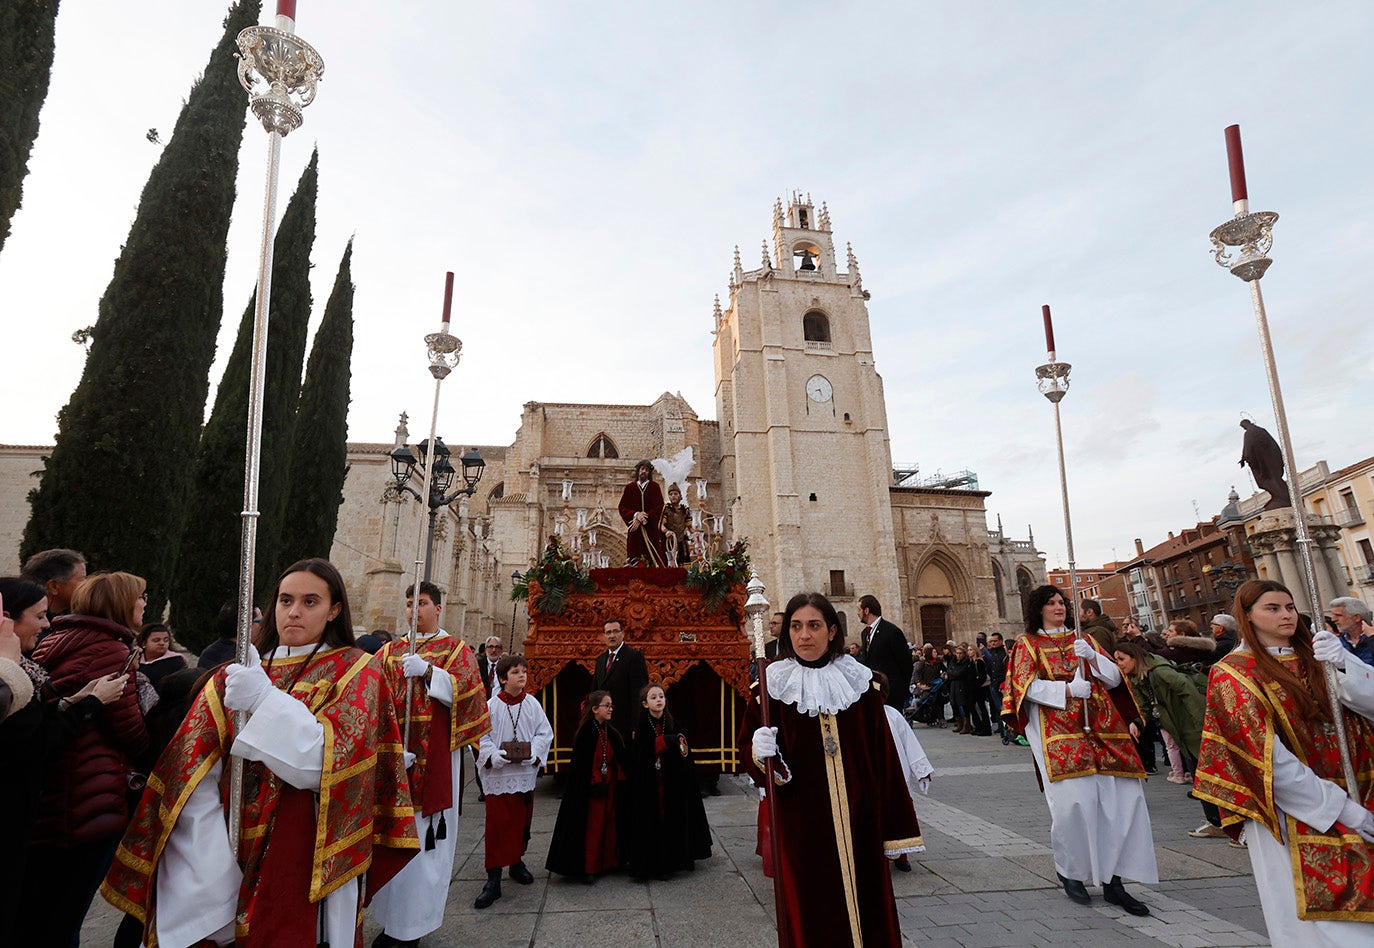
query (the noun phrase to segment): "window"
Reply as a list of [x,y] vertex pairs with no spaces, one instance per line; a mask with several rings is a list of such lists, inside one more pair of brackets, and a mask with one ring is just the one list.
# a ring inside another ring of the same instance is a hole
[[1002,571],[998,563],[994,560],[992,563],[994,586],[996,598],[998,614],[999,618],[1003,619],[1007,618],[1005,597],[1003,585],[1003,578]]
[[488,500],[494,500],[504,498],[504,482],[500,482],[491,490],[488,496]]
[[619,457],[618,451],[614,444],[605,433],[598,435],[589,448],[586,455],[589,458],[596,458],[615,459]]
[[808,348],[830,349],[832,340],[829,320],[822,312],[812,310],[803,316],[803,325],[804,337]]
[[1374,547],[1369,539],[1361,539],[1356,542],[1367,565],[1374,565]]
[[841,598],[847,596],[846,589],[845,570],[829,570],[829,597]]

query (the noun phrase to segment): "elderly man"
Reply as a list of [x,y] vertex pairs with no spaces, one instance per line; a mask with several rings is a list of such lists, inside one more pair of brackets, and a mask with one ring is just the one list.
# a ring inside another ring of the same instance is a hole
[[1370,606],[1358,599],[1351,597],[1341,597],[1332,600],[1329,605],[1332,619],[1338,629],[1341,640],[1345,647],[1367,665],[1374,665],[1374,626]]
[[504,646],[500,636],[492,635],[487,638],[483,652],[478,658],[478,666],[488,699],[493,696],[501,688],[494,673],[495,666],[504,654]]
[[1214,664],[1236,647],[1237,637],[1237,625],[1234,617],[1225,613],[1214,615],[1211,620],[1210,631],[1216,643],[1216,649],[1208,658],[1203,660],[1203,664],[1208,667]]

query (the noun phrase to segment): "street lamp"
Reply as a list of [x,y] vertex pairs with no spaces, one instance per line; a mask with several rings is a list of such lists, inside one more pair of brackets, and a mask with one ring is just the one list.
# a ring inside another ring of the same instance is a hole
[[485,462],[475,448],[468,449],[460,458],[462,485],[449,491],[460,472],[451,463],[451,451],[439,436],[434,441],[429,495],[427,499],[409,483],[418,466],[422,470],[431,449],[427,438],[413,448],[403,444],[396,445],[390,455],[393,475],[398,490],[409,494],[417,500],[427,504],[429,511],[423,581],[431,579],[432,551],[437,518],[437,511],[460,497],[473,495],[484,472]]
[[[514,652],[514,634],[516,615],[518,604],[516,600],[512,599],[512,614],[510,630],[509,652]],[[513,585],[513,589],[521,583],[525,577],[518,570],[512,572],[511,577]]]

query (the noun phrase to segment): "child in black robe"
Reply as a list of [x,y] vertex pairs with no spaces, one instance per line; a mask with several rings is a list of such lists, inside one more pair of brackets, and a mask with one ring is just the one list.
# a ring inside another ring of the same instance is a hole
[[568,780],[565,784],[546,863],[546,870],[592,883],[598,875],[624,863],[627,792],[625,787],[627,752],[623,738],[611,723],[613,704],[609,691],[597,690],[589,695],[574,742]]
[[631,827],[629,843],[629,871],[635,879],[668,878],[674,871],[694,869],[694,861],[711,857],[711,837],[687,741],[666,709],[666,693],[659,683],[650,683],[639,693],[642,709],[631,745]]

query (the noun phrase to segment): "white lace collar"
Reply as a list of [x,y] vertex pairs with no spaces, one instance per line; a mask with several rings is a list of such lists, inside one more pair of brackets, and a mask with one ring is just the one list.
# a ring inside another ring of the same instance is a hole
[[851,706],[871,687],[872,671],[847,654],[838,656],[825,666],[818,668],[809,668],[790,658],[778,660],[768,665],[766,678],[769,695],[783,703],[795,705],[799,712],[812,716],[822,713],[834,714]]

